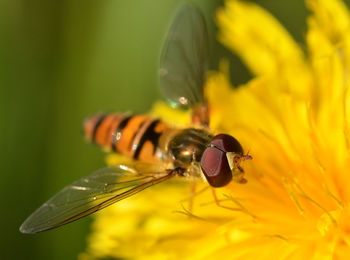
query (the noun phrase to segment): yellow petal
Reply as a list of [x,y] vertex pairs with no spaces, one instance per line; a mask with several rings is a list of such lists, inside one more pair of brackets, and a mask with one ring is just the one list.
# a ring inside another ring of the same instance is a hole
[[[350,100],[349,89],[350,83],[349,79],[350,73],[350,16],[348,11],[343,2],[336,0],[329,1],[325,0],[309,0],[307,3],[312,12],[308,20],[309,29],[307,35],[307,42],[310,55],[310,63],[313,73],[313,97],[312,104],[315,115],[315,125],[317,125],[317,131],[314,131],[314,137],[317,143],[316,153],[319,158],[324,151],[333,151],[336,155],[335,157],[340,167],[347,167],[349,155],[349,130]],[[332,172],[337,173],[333,178],[337,184],[343,181],[348,177],[343,175],[342,171],[336,170]],[[335,167],[330,165],[328,167]]]
[[217,21],[220,29],[219,38],[223,44],[227,46],[240,56],[250,70],[256,75],[274,75],[279,81],[279,87],[287,91],[292,91],[296,93],[302,93],[303,97],[308,90],[307,87],[309,75],[302,50],[285,29],[274,17],[262,8],[255,4],[236,0],[230,0],[226,2],[226,7],[217,11]]
[[[237,50],[250,67],[257,70],[258,77],[235,89],[231,87],[226,70],[211,74],[205,88],[211,110],[211,127],[214,131],[231,134],[239,140],[245,150],[249,150],[254,160],[244,163],[248,184],[231,183],[217,190],[219,199],[227,206],[237,210],[227,210],[216,205],[209,189],[205,190],[194,198],[193,211],[187,211],[189,185],[175,180],[160,185],[119,203],[98,214],[94,223],[88,250],[90,254],[81,256],[119,257],[145,259],[269,259],[272,255],[277,259],[349,259],[350,237],[349,215],[350,195],[349,182],[350,156],[348,136],[349,100],[347,51],[333,39],[334,31],[346,43],[346,27],[342,21],[347,17],[345,7],[338,1],[308,1],[314,11],[309,18],[308,45],[311,61],[306,65],[300,52],[288,35],[272,17],[256,5],[231,0],[218,14],[222,35],[233,50]],[[170,117],[179,122],[190,118],[189,114],[183,116],[163,105],[157,104],[155,112],[166,119]],[[231,31],[240,35],[247,46],[251,47],[257,62],[266,62],[265,68],[258,68],[247,48],[232,37]],[[282,43],[276,46],[271,39],[275,39],[276,35],[280,35]],[[261,41],[253,41],[253,35],[261,37]],[[337,11],[342,18],[337,22]],[[268,29],[262,30],[263,21]],[[333,29],[332,18],[336,21]],[[205,187],[205,182],[198,189]]]

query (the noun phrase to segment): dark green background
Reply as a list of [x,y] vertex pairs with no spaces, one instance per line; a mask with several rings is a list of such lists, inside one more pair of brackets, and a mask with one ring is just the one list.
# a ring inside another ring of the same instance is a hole
[[[123,111],[146,112],[160,96],[157,85],[157,65],[161,44],[173,13],[182,1],[172,0],[145,0],[127,1],[115,0],[103,1],[87,0],[83,1],[65,0],[0,0],[0,145],[1,149],[0,196],[1,206],[0,259],[75,259],[78,253],[84,250],[89,227],[90,217],[55,230],[35,235],[24,235],[19,233],[18,228],[24,219],[37,207],[66,184],[104,165],[104,154],[98,149],[85,143],[81,133],[81,123],[85,116],[98,111]],[[235,84],[247,81],[251,76],[234,55],[214,41],[216,35],[213,20],[213,11],[223,2],[211,0],[199,0],[195,1],[205,14],[210,32],[211,46],[211,67],[215,69],[220,58],[229,57],[231,61],[231,79]],[[302,45],[306,26],[305,18],[307,13],[303,1],[287,0],[256,0],[273,12]]]

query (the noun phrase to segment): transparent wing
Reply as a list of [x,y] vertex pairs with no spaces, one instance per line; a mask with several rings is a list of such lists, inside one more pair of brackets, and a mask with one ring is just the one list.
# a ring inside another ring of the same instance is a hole
[[186,4],[180,8],[175,17],[174,21],[171,26],[164,45],[161,57],[159,74],[160,76],[160,86],[163,93],[168,102],[173,106],[186,108],[200,103],[204,104],[203,91],[203,87],[208,65],[208,49],[207,45],[208,39],[207,30],[204,18],[198,9],[191,5]]
[[140,173],[134,166],[120,165],[115,165],[97,170],[90,175],[82,178],[65,187],[45,203],[26,219],[20,228],[21,233],[36,233],[58,227],[76,220],[95,212],[132,195],[148,187],[166,180],[174,176],[170,171],[164,171],[156,172],[153,171]]

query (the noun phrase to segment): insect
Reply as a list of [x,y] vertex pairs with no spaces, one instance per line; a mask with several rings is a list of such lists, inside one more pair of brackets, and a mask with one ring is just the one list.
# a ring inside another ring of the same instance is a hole
[[[22,233],[35,233],[55,228],[71,222],[93,213],[158,183],[177,177],[203,178],[213,187],[222,187],[229,183],[232,179],[238,182],[244,183],[243,170],[240,165],[241,161],[252,158],[248,155],[244,155],[242,145],[233,137],[226,134],[214,135],[208,127],[209,123],[208,105],[204,97],[203,90],[208,63],[207,31],[205,21],[201,13],[193,5],[184,5],[179,9],[169,30],[161,56],[159,73],[161,90],[166,98],[173,107],[192,108],[192,119],[194,127],[183,129],[176,129],[169,126],[160,120],[152,118],[146,115],[110,114],[101,114],[90,117],[85,120],[84,129],[86,137],[93,142],[111,151],[120,153],[134,159],[136,163],[115,165],[100,169],[87,176],[80,179],[67,186],[51,198],[26,219],[20,228]],[[151,167],[146,170],[146,165],[163,165],[163,170],[156,170]]]

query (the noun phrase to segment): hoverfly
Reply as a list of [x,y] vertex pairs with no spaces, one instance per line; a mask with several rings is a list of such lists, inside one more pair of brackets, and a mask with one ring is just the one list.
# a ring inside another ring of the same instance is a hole
[[[244,183],[243,170],[240,165],[241,160],[251,159],[250,155],[244,155],[242,145],[233,137],[226,134],[214,135],[208,127],[209,123],[208,105],[204,97],[203,90],[208,63],[207,32],[205,21],[201,13],[193,5],[185,5],[178,10],[169,31],[162,51],[159,71],[161,91],[172,106],[192,109],[192,120],[195,127],[183,129],[174,129],[160,120],[152,118],[146,115],[110,114],[100,114],[87,118],[84,123],[84,129],[86,137],[93,142],[113,152],[119,153],[134,159],[135,163],[131,165],[118,164],[100,169],[87,176],[80,179],[67,186],[51,198],[26,219],[20,228],[22,233],[37,233],[58,227],[81,218],[137,193],[149,187],[175,177],[203,178],[213,187],[223,187],[233,179],[238,182]],[[144,163],[168,165],[166,170],[151,170],[143,171],[138,168],[138,162]]]

